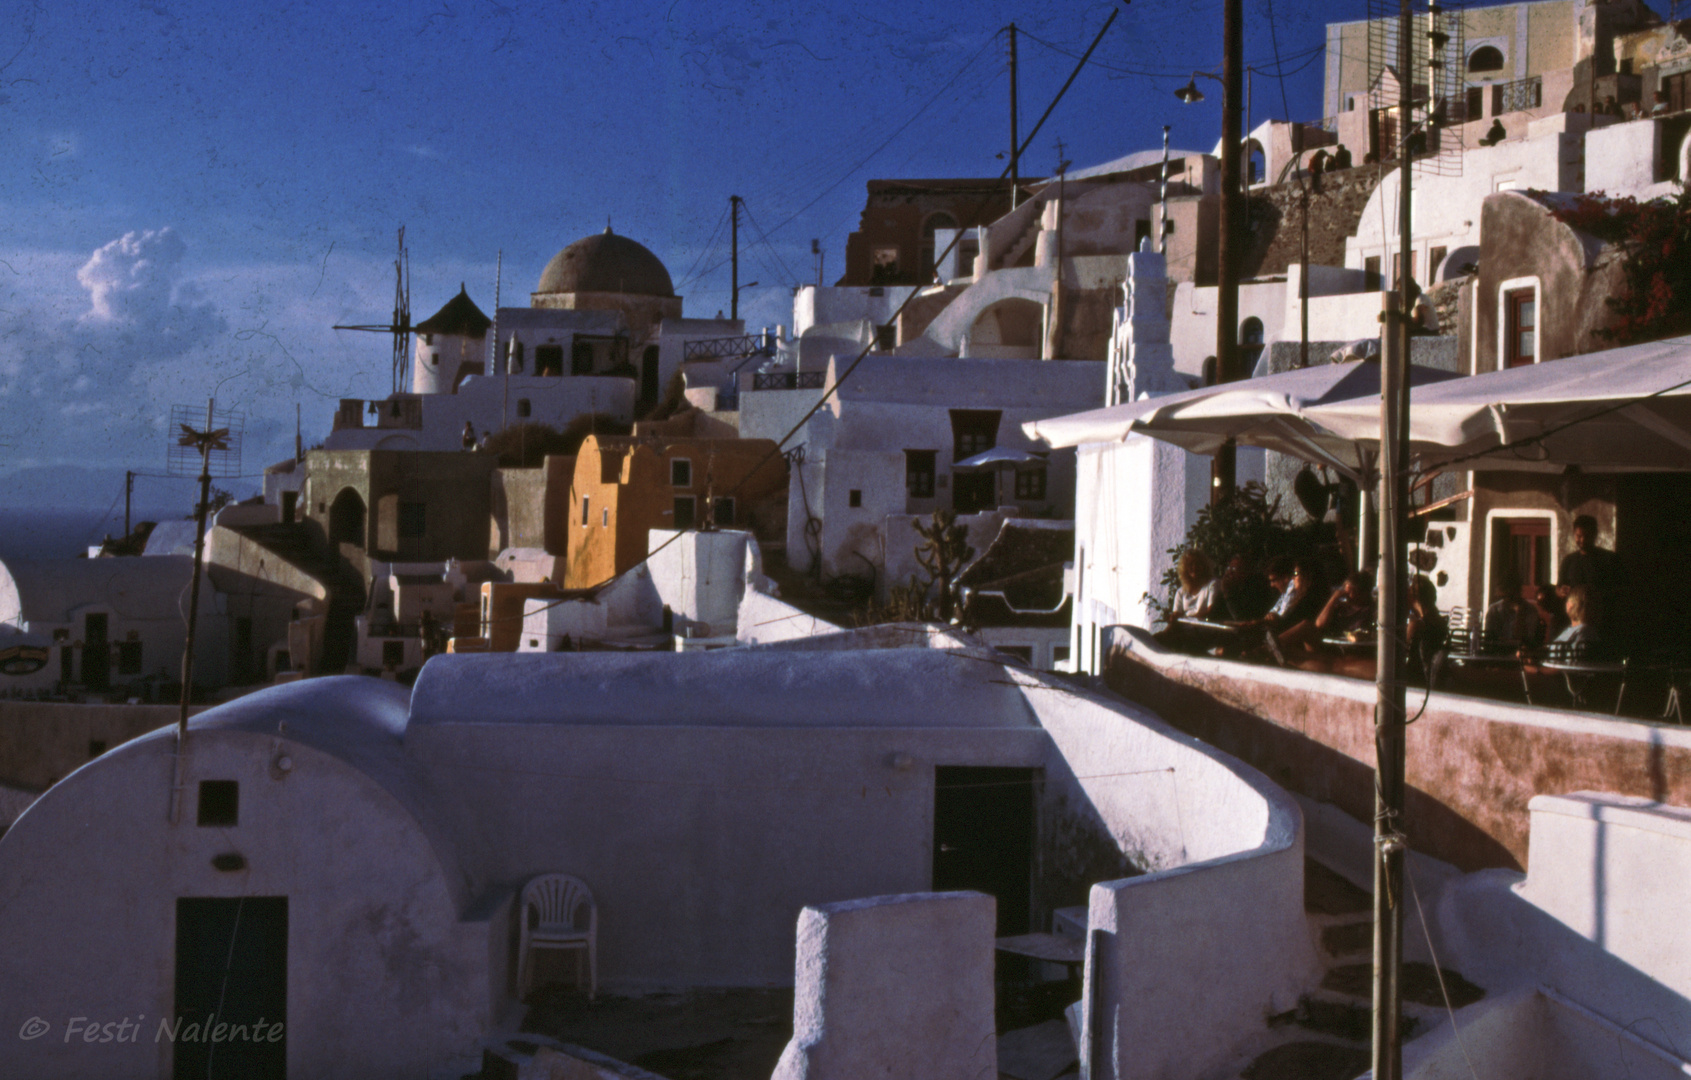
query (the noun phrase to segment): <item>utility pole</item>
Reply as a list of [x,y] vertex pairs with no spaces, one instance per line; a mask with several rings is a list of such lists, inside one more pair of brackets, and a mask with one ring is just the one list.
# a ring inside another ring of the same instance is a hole
[[[1409,328],[1414,286],[1408,271],[1411,246],[1411,133],[1414,78],[1401,79],[1397,150],[1400,178],[1397,296],[1386,294],[1382,330],[1380,472],[1379,506],[1378,635],[1375,724],[1376,772],[1372,1074],[1375,1080],[1402,1080],[1401,992],[1403,909],[1406,692],[1404,684],[1403,608],[1408,602],[1408,579],[1402,529],[1408,494]],[[1414,27],[1411,0],[1400,0],[1397,70],[1411,72]]]
[[737,319],[738,294],[739,290],[738,279],[738,218],[741,199],[738,195],[731,195],[731,296],[730,319]]
[[816,285],[819,290],[823,285],[823,256],[819,238],[813,238],[811,245],[813,255],[816,257]]
[[1017,30],[1013,21],[1008,27],[1009,56],[1010,128],[1010,145],[1011,151],[1010,172],[1011,184],[1010,207],[1013,211],[1019,203],[1019,153],[1018,122],[1018,93]]
[[[1240,168],[1242,97],[1242,0],[1224,0],[1223,22],[1224,42],[1220,220],[1219,227],[1216,366],[1218,382],[1231,382],[1245,376],[1238,369],[1238,292],[1241,260],[1240,225]],[[1231,439],[1219,449],[1212,464],[1212,505],[1232,497],[1236,484],[1236,448]]]
[[1294,150],[1301,191],[1301,229],[1299,298],[1300,304],[1300,356],[1299,367],[1309,367],[1309,233],[1310,195],[1310,178],[1301,159],[1303,125],[1295,121],[1292,132]]
[[1162,165],[1160,175],[1159,210],[1159,222],[1156,246],[1157,252],[1166,256],[1166,237],[1168,233],[1167,202],[1168,197],[1170,125],[1164,125],[1162,129],[1163,148]]
[[125,519],[124,534],[126,538],[131,535],[131,501],[133,489],[133,481],[136,474],[132,471],[126,471],[125,490]]

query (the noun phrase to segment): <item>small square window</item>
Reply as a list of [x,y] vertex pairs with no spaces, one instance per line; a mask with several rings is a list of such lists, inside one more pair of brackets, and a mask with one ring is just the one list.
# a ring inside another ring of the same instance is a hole
[[1017,500],[1041,500],[1046,497],[1047,483],[1047,470],[1043,467],[1035,469],[1020,470],[1015,473],[1015,490]]
[[238,824],[239,789],[238,782],[231,780],[206,780],[199,783],[197,824],[202,827],[231,827]]
[[850,489],[848,495],[848,505],[853,508],[859,508],[862,504],[862,495],[861,490],[855,489]]
[[670,485],[679,488],[689,488],[692,484],[690,459],[675,459],[670,462]]
[[532,412],[531,400],[527,399],[519,399],[517,406],[517,415],[521,418],[527,418],[531,416]]
[[692,529],[696,524],[696,505],[695,498],[691,496],[679,496],[674,499],[673,506],[673,527],[679,530]]
[[608,527],[608,507],[604,507],[601,511],[602,521],[601,520],[602,527]]

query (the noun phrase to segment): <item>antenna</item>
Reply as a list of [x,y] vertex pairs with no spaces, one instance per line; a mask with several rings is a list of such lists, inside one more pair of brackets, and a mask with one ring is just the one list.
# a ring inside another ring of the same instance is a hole
[[392,393],[401,393],[405,389],[410,347],[409,339],[412,328],[410,320],[408,250],[405,244],[405,228],[402,224],[398,229],[397,252],[394,264],[396,279],[393,315],[389,324],[335,325],[332,329],[387,333],[392,335],[393,348],[392,365]]
[[216,409],[214,400],[208,400],[203,415],[196,406],[178,405],[172,407],[167,458],[168,473],[173,476],[190,476],[196,462],[199,469],[199,495],[195,515],[196,527],[195,544],[182,666],[182,684],[168,821],[174,825],[179,821],[184,782],[183,761],[189,709],[192,697],[194,652],[211,478],[239,476],[244,415]]

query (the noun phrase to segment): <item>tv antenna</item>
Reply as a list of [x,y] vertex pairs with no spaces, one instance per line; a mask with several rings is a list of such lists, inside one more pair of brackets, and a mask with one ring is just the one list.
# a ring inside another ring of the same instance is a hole
[[393,314],[389,324],[334,325],[333,329],[386,333],[392,335],[392,393],[402,393],[406,387],[412,326],[410,320],[408,251],[405,245],[405,229],[403,225],[398,228],[397,252],[394,266],[396,278]]
[[192,697],[194,649],[212,476],[226,478],[240,475],[244,414],[216,410],[214,399],[207,402],[203,414],[197,406],[173,405],[170,419],[167,470],[171,476],[190,476],[198,465],[199,493],[195,514],[196,529],[193,564],[182,665],[182,686],[174,761],[169,821],[174,825],[179,819],[184,784],[183,759],[189,709]]

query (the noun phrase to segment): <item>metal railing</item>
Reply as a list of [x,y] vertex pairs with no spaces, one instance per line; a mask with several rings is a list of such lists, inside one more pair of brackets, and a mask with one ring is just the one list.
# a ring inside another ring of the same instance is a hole
[[791,372],[753,373],[752,390],[780,390],[821,389],[825,387],[826,372],[819,371]]
[[768,355],[774,352],[773,338],[760,334],[688,341],[684,343],[683,362],[714,360],[760,354]]
[[1491,89],[1492,97],[1492,115],[1499,116],[1509,112],[1531,110],[1542,106],[1542,77],[1533,76],[1525,79],[1493,85]]

